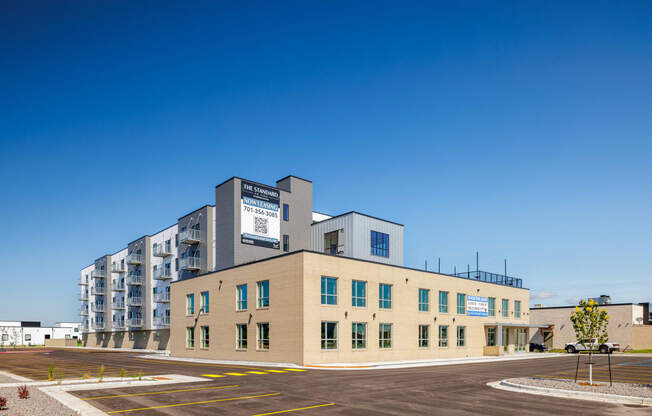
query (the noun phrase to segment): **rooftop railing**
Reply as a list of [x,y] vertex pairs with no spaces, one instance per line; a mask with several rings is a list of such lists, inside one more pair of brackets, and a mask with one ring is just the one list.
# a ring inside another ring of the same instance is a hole
[[491,283],[520,288],[522,288],[522,280],[523,279],[504,275],[482,271],[469,271],[455,274],[453,276],[466,278],[468,279]]

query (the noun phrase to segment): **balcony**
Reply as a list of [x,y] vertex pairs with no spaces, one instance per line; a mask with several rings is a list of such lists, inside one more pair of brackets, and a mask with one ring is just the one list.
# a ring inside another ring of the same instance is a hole
[[88,285],[88,283],[86,279],[87,278],[84,278],[80,277],[79,279],[78,277],[77,283],[78,281],[78,285]]
[[144,320],[141,318],[129,318],[127,321],[127,325],[130,327],[142,327],[144,323]]
[[95,321],[92,326],[94,330],[104,330],[106,326],[106,323],[102,321]]
[[94,286],[92,287],[91,288],[91,294],[92,296],[96,296],[98,295],[102,296],[106,294],[106,286]]
[[141,274],[129,274],[127,278],[127,283],[128,285],[132,285],[139,286],[143,284],[143,280],[144,280]]
[[87,316],[89,315],[88,308],[80,308],[79,311],[79,315],[82,316]]
[[124,330],[126,329],[125,322],[123,321],[114,321],[112,324],[112,328],[115,330]]
[[184,270],[195,271],[200,270],[201,266],[201,264],[200,257],[189,257],[187,258],[181,259],[181,268]]
[[103,278],[101,279],[106,278],[106,270],[98,269],[91,271],[91,278],[96,278],[94,279]]
[[170,269],[162,268],[155,270],[153,278],[156,280],[167,280],[172,278],[172,274]]
[[127,306],[136,307],[142,306],[142,297],[128,297],[127,300]]
[[153,252],[153,256],[160,257],[167,257],[172,255],[172,251],[170,247],[166,244],[159,244],[154,247]]
[[170,325],[170,317],[168,316],[160,316],[155,318],[154,319],[154,324],[155,326],[164,327],[169,327]]
[[102,303],[95,303],[91,304],[91,311],[95,313],[101,313],[105,312],[105,305]]
[[138,254],[129,254],[127,257],[127,263],[133,265],[138,265],[142,264],[142,255]]
[[113,291],[122,292],[126,290],[124,280],[113,280],[112,282],[112,286],[111,286]]
[[112,264],[111,271],[113,273],[122,273],[126,271],[124,264],[119,263],[121,264]]
[[169,303],[170,301],[170,299],[169,292],[165,292],[163,293],[158,293],[154,294],[154,302],[159,303]]
[[199,244],[201,241],[201,234],[200,230],[192,229],[187,230],[183,231],[179,234],[179,242],[182,243],[191,245],[195,244]]
[[126,309],[126,307],[123,299],[122,301],[117,301],[112,303],[112,309],[117,310],[122,310]]
[[86,292],[78,295],[78,300],[81,301],[88,301],[88,293]]

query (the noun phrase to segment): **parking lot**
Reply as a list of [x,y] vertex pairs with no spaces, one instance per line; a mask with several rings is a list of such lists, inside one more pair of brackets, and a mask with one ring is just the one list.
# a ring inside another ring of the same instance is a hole
[[[183,374],[206,378],[204,382],[70,392],[109,414],[142,415],[240,415],[255,416],[281,414],[304,415],[387,415],[432,414],[443,415],[474,414],[495,415],[518,414],[538,415],[591,413],[597,415],[630,414],[652,415],[652,410],[625,406],[512,393],[487,387],[486,382],[522,376],[574,377],[577,355],[559,357],[443,366],[377,370],[347,370],[297,369],[165,361],[144,358],[132,353],[55,350],[48,353],[0,354],[0,370],[41,379],[46,378],[49,365],[55,365],[66,378],[85,371],[96,371],[102,363],[111,375],[123,368],[131,374],[141,372],[148,375]],[[613,356],[612,361],[614,380],[652,383],[652,368],[650,358]],[[598,365],[595,369],[597,375],[602,377],[604,369]]]

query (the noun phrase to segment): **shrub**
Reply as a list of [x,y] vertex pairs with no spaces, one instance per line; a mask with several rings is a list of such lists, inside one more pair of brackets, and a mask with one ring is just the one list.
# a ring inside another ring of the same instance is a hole
[[90,378],[90,374],[88,373],[84,373],[82,377],[82,379],[88,379]]
[[0,396],[0,410],[4,409],[7,403],[7,399],[4,397]]
[[125,369],[123,367],[120,371],[120,378],[123,379],[125,377],[126,373]]
[[28,389],[26,385],[22,385],[24,386],[20,386],[17,388],[18,396],[21,399],[28,399],[30,394]]
[[52,365],[50,365],[48,371],[48,381],[50,381],[54,380],[54,366]]
[[105,371],[105,368],[103,364],[100,367],[98,375],[99,375],[99,379],[98,382],[102,382]]

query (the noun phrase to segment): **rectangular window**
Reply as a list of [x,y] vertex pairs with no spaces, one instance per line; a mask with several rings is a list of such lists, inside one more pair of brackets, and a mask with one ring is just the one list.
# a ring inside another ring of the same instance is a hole
[[25,337],[25,341],[31,341],[31,334],[25,334],[24,339]]
[[269,280],[264,280],[266,281],[261,281],[257,282],[257,292],[258,290],[257,307],[262,308],[269,307]]
[[352,349],[366,349],[366,329],[367,323],[357,323],[353,322],[352,325]]
[[496,328],[494,327],[491,327],[487,328],[487,346],[496,346]]
[[289,221],[289,205],[287,204],[283,204],[283,220],[285,221]]
[[422,348],[427,347],[428,347],[429,343],[429,325],[419,325],[418,342],[418,346]]
[[418,310],[421,311],[425,311],[425,312],[429,311],[429,290],[427,289],[419,289]]
[[337,322],[329,322],[321,321],[321,349],[326,350],[337,349]]
[[[186,336],[186,347],[189,348],[194,348],[195,343],[194,338],[194,327],[187,327]],[[130,335],[132,334],[130,331]]]
[[502,317],[506,318],[509,317],[509,303],[508,299],[502,299]]
[[244,285],[238,285],[237,288],[237,310],[246,310],[247,308],[247,284],[242,284]]
[[283,250],[284,252],[288,252],[290,251],[289,240],[289,235],[285,234],[283,236]]
[[379,286],[379,309],[391,309],[392,305],[392,286],[388,284],[382,284],[382,282]]
[[207,326],[201,326],[201,332],[200,336],[201,348],[205,348],[205,349],[209,348],[209,327]]
[[448,326],[444,325],[440,325],[442,326],[439,326],[439,347],[448,347]]
[[385,257],[389,257],[389,235],[387,234],[375,231],[371,231],[370,239],[371,251],[371,255]]
[[465,294],[459,293],[457,295],[457,314],[465,314],[466,312],[466,299]]
[[392,348],[392,324],[386,323],[379,323],[379,348],[383,349]]
[[204,313],[209,313],[209,292],[207,291],[203,291],[205,292],[201,292],[201,312]]
[[8,334],[2,334],[2,340],[3,342],[7,342],[8,340]]
[[257,323],[257,348],[261,350],[269,350],[270,343],[269,334],[269,323]]
[[247,349],[247,324],[237,324],[236,340],[237,346],[236,344],[237,349]]
[[464,347],[465,345],[465,326],[458,326],[457,329],[457,346],[460,347]]
[[175,234],[175,248],[178,247],[179,243],[178,234],[179,233]]
[[333,232],[328,232],[324,234],[324,253],[331,255],[338,255],[338,239],[339,231],[331,231]]
[[175,271],[177,271],[178,273],[179,267],[179,259],[177,258],[175,258]]
[[489,297],[488,300],[488,316],[495,316],[495,301],[496,299],[492,297]]
[[448,292],[443,291],[439,291],[439,312],[442,313],[448,313]]
[[321,276],[321,305],[337,305],[337,280],[336,278]]
[[514,302],[514,310],[515,318],[520,318],[521,316],[521,302],[516,300]]
[[352,283],[352,306],[357,307],[366,307],[366,287],[367,283],[365,281],[353,280]]
[[187,315],[193,315],[194,313],[194,294],[187,294],[186,297],[186,303]]

